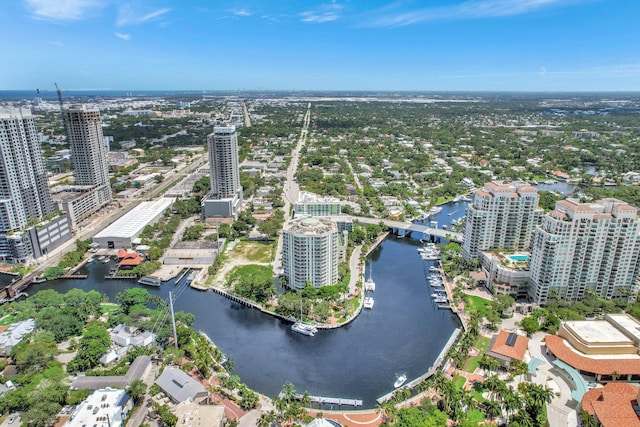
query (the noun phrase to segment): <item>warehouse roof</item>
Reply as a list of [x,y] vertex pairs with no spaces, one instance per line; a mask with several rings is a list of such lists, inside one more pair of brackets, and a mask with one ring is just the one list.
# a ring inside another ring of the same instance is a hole
[[109,237],[132,238],[142,231],[142,229],[160,214],[173,204],[173,200],[166,198],[160,198],[154,201],[143,202],[119,219],[94,236],[94,238],[105,238]]

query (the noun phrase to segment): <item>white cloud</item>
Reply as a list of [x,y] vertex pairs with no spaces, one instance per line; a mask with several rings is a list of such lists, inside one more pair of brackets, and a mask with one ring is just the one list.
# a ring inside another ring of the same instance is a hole
[[131,36],[128,34],[120,33],[118,32],[114,32],[115,36],[123,40],[128,41],[129,41]]
[[343,6],[334,2],[333,3],[321,5],[319,9],[306,11],[299,14],[303,22],[312,23],[322,23],[335,21],[341,18],[340,12],[343,8]]
[[142,13],[132,8],[131,5],[126,5],[119,8],[116,23],[116,25],[121,26],[142,24],[148,22],[153,21],[170,12],[173,9],[167,8],[163,8],[147,13]]
[[103,6],[103,1],[99,0],[25,0],[25,5],[31,12],[31,16],[36,19],[52,21],[68,22],[73,21],[77,21],[85,18],[90,12]]
[[244,8],[240,9],[229,9],[228,11],[234,15],[237,16],[244,17],[251,16],[253,13],[250,11]]
[[381,16],[370,23],[370,26],[379,27],[396,27],[426,22],[471,20],[521,15],[537,11],[544,8],[556,7],[579,3],[593,0],[469,0],[454,5],[438,7],[432,7],[403,12],[397,11],[399,4],[378,10],[377,14]]
[[56,41],[47,41],[46,43],[51,46],[59,47],[63,47],[64,46],[63,43]]

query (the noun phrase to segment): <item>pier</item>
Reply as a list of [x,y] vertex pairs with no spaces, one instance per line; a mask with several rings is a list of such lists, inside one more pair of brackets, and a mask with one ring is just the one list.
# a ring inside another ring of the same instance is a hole
[[[311,402],[316,403],[320,405],[336,405],[341,406],[343,405],[357,407],[363,405],[363,401],[358,399],[350,399],[329,397],[317,396],[309,396]],[[298,400],[302,400],[304,394],[296,394],[295,397]],[[279,397],[281,398],[284,396],[280,393]]]

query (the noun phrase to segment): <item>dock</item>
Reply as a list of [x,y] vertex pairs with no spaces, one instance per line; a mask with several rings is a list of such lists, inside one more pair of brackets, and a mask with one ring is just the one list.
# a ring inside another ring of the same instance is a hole
[[[359,399],[352,399],[340,398],[317,396],[309,396],[311,402],[316,403],[320,405],[324,404],[327,405],[350,406],[357,407],[363,405],[363,401]],[[303,398],[303,394],[296,394],[295,397],[297,400],[301,400]],[[279,397],[282,398],[282,393],[280,393]]]

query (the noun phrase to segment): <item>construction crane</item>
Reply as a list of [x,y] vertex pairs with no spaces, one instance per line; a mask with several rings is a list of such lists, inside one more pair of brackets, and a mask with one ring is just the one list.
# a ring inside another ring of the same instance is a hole
[[[58,83],[54,83],[56,89],[59,106],[63,127],[66,136],[66,127],[65,114],[62,96],[62,91],[57,84]],[[44,92],[48,92],[50,91],[46,89],[40,90],[42,89],[36,89],[37,94],[38,93]]]

